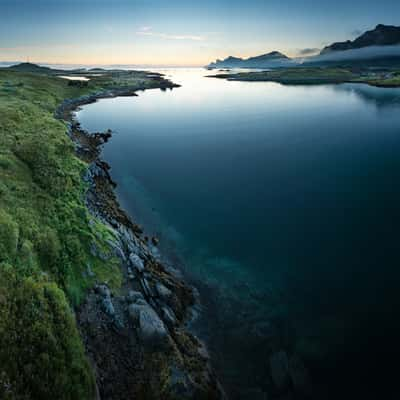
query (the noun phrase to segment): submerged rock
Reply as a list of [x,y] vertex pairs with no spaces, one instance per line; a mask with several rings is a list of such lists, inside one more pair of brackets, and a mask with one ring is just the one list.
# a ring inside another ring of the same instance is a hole
[[311,383],[308,371],[300,357],[294,354],[289,361],[289,374],[296,392],[305,395],[311,395]]
[[271,355],[269,359],[270,370],[273,381],[277,388],[281,388],[287,383],[289,376],[289,365],[287,353],[284,351],[280,351]]

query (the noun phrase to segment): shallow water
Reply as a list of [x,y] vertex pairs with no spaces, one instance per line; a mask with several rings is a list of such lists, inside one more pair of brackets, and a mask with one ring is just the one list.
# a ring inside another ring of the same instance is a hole
[[208,342],[216,367],[233,398],[255,398],[253,393],[271,392],[267,361],[270,353],[282,348],[301,356],[311,373],[315,393],[326,398],[347,394],[366,396],[391,392],[392,360],[398,352],[397,336],[400,330],[397,320],[400,298],[397,292],[400,279],[398,242],[400,191],[400,90],[375,88],[363,85],[284,86],[274,83],[231,82],[203,77],[208,71],[194,69],[162,70],[183,87],[169,91],[150,90],[131,98],[106,99],[84,107],[77,115],[83,127],[91,131],[114,130],[113,139],[105,146],[103,156],[110,163],[120,202],[150,233],[160,236],[163,250],[178,254],[188,272],[199,284],[205,309],[196,329]]

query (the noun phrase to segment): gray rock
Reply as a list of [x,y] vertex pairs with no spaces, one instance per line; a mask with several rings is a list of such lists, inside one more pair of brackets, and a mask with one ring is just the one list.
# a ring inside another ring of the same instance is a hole
[[135,303],[137,305],[148,305],[148,304],[145,299],[137,299]]
[[270,370],[272,378],[274,383],[278,388],[282,388],[287,382],[289,377],[289,372],[288,357],[286,351],[280,351],[271,355],[269,359]]
[[144,264],[142,260],[137,254],[131,253],[129,257],[130,262],[133,267],[140,273],[142,273],[144,270]]
[[114,317],[115,315],[115,310],[112,302],[110,297],[104,297],[102,301],[102,305],[104,310],[109,316]]
[[177,322],[176,317],[174,313],[169,307],[166,306],[162,308],[163,318],[167,325],[172,326],[176,325]]
[[103,297],[109,297],[111,296],[111,292],[107,285],[105,284],[95,285],[95,292],[102,296]]
[[146,303],[147,304],[140,304],[132,303],[134,304],[130,304],[128,308],[128,315],[131,321],[136,325],[138,324],[139,320],[140,312],[143,307],[148,307],[150,306]]
[[140,310],[139,317],[139,331],[138,329],[139,338],[145,343],[152,348],[161,346],[167,342],[168,334],[164,324],[155,311],[150,307],[144,307]]
[[150,286],[150,285],[146,278],[142,278],[140,281],[142,285],[143,289],[145,293],[148,297],[154,297],[154,293]]
[[168,337],[168,333],[163,322],[151,306],[142,299],[138,299],[138,303],[131,304],[128,308],[128,314],[130,319],[136,326],[138,330],[138,336],[145,344],[151,347],[158,347],[165,343]]
[[126,300],[127,300],[129,304],[137,302],[137,300],[142,299],[144,299],[142,293],[138,291],[130,290],[127,296],[126,295]]
[[171,297],[172,293],[169,289],[162,284],[158,282],[155,286],[156,291],[159,297],[165,300],[169,299]]
[[115,255],[119,258],[125,261],[126,259],[125,253],[124,252],[119,244],[110,240],[107,240],[107,242],[112,249]]

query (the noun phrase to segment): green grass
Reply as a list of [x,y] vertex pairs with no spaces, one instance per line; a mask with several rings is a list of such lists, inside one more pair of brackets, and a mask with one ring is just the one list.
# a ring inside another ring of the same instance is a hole
[[[72,98],[105,88],[127,85],[132,86],[156,86],[156,82],[149,82],[143,74],[110,74],[92,79],[87,87],[69,86],[67,81],[57,77],[4,70],[0,70],[0,330],[0,398],[11,399],[84,399],[93,398],[94,382],[75,323],[71,309],[83,300],[87,289],[97,281],[106,281],[116,290],[121,286],[122,278],[118,259],[111,253],[106,241],[113,238],[108,229],[98,221],[88,222],[94,218],[89,215],[84,203],[85,186],[81,178],[87,166],[75,156],[73,146],[66,134],[66,124],[53,117],[57,106],[66,98]],[[93,245],[109,256],[106,261],[91,254],[90,249]],[[88,274],[88,267],[94,274]]]

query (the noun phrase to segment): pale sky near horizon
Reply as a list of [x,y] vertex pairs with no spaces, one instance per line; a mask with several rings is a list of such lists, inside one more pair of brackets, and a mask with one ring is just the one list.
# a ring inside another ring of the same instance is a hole
[[25,61],[29,58],[32,62],[72,64],[126,64],[149,65],[204,65],[218,58],[223,58],[229,55],[247,57],[278,50],[290,56],[297,56],[322,47],[332,42],[355,38],[361,32],[373,28],[379,23],[400,25],[400,0],[371,1],[367,0],[288,0],[284,1],[254,0],[241,1],[235,0],[39,0],[0,0],[0,61]]

